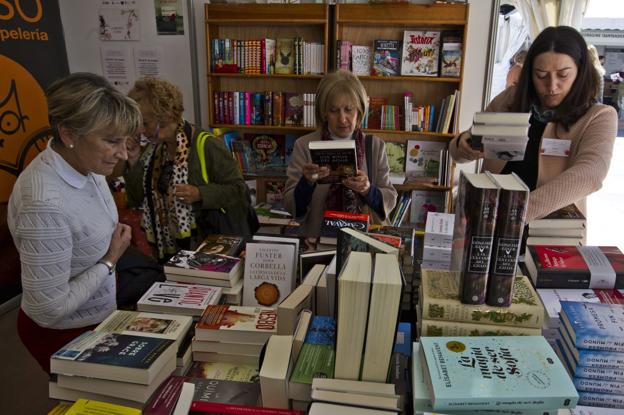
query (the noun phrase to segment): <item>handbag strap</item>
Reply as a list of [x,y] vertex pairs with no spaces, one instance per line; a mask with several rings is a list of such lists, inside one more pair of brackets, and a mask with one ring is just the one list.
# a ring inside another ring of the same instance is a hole
[[198,135],[196,140],[197,152],[199,158],[202,177],[205,184],[209,184],[209,179],[207,170],[205,154],[205,144],[206,140],[212,136],[211,134],[205,131],[201,131]]
[[373,163],[372,147],[373,143],[373,138],[371,134],[367,134],[365,137],[365,156],[368,174],[368,178],[371,185],[375,182],[375,173],[372,167]]

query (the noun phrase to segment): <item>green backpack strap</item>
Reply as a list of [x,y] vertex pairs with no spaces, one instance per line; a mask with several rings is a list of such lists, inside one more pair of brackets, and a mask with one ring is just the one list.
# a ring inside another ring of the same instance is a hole
[[201,171],[203,180],[205,184],[209,184],[209,178],[208,176],[204,149],[206,140],[213,136],[209,132],[203,131],[199,133],[199,134],[196,140],[197,152],[199,158]]

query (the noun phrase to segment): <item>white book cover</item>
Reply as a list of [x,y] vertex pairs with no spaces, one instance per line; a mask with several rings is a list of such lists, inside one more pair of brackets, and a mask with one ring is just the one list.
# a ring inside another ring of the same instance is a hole
[[408,181],[412,178],[421,177],[430,177],[437,178],[440,166],[440,150],[447,148],[447,143],[443,142],[413,140],[409,140],[407,144],[405,166],[406,177]]
[[244,275],[243,306],[256,306],[275,307],[292,292],[295,276],[295,266],[296,248],[294,244],[280,243],[247,243]]
[[404,31],[402,60],[401,69],[401,75],[408,76],[438,76],[438,63],[440,51],[440,32],[434,31],[411,31]]
[[371,47],[369,46],[353,45],[351,49],[352,59],[352,70],[353,74],[360,76],[371,76],[371,63],[372,65]]
[[160,312],[169,312],[177,314],[196,316],[200,316],[205,308],[211,304],[217,304],[222,296],[222,288],[204,285],[185,284],[168,281],[169,282],[155,282],[145,294],[141,297],[137,303],[137,308],[139,311]]
[[412,193],[412,199],[410,217],[410,223],[414,224],[418,230],[424,230],[425,228],[427,216],[429,212],[445,212],[446,208],[446,192],[415,190]]

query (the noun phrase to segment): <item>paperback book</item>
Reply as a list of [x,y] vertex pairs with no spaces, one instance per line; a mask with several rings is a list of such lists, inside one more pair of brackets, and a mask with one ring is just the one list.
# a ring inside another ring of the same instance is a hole
[[237,256],[240,252],[243,246],[244,238],[237,236],[214,234],[206,236],[202,242],[196,250],[196,252],[211,254],[221,254],[229,256]]
[[574,346],[580,349],[601,350],[624,353],[624,310],[624,306],[619,304],[579,303],[580,302],[561,301],[561,318],[563,325],[571,339]]
[[190,316],[201,316],[205,308],[209,305],[218,303],[222,294],[222,288],[203,285],[184,284],[173,282],[155,282],[150,289],[137,301],[137,310],[142,311],[166,313],[171,313]]
[[260,307],[246,307],[226,305],[212,305],[207,307],[196,327],[196,339],[200,341],[209,341],[232,342],[262,344],[272,335],[277,333],[277,314],[276,309]]
[[260,243],[248,242],[246,246],[243,298],[243,305],[248,306],[262,306],[267,307],[276,306],[289,295],[295,282],[295,272],[297,248],[294,244],[280,243],[270,243],[264,242]]
[[360,76],[371,76],[371,65],[372,63],[371,50],[370,46],[352,45],[351,49],[352,63],[352,71],[355,75]]
[[374,43],[373,61],[372,76],[397,76],[401,74],[401,40],[375,40]]
[[175,275],[191,276],[200,278],[225,280],[233,284],[240,276],[240,267],[241,259],[224,255],[181,250],[168,261],[164,266],[164,271],[168,276]]
[[361,232],[367,232],[369,225],[369,215],[361,213],[351,213],[328,210],[324,212],[323,223],[321,224],[320,235],[321,235],[320,240],[321,244],[336,245],[339,230],[345,228],[351,228]]

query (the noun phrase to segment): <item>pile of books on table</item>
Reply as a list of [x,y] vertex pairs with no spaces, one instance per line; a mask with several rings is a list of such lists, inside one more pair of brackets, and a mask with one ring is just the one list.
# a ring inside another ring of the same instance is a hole
[[527,245],[565,245],[572,246],[585,244],[586,234],[586,218],[576,205],[571,204],[549,214],[543,218],[534,220],[529,223],[528,237],[526,241]]
[[451,214],[434,212],[429,212],[427,215],[424,242],[422,261],[421,268],[434,269],[449,269],[451,264],[451,253],[453,237],[455,215]]

